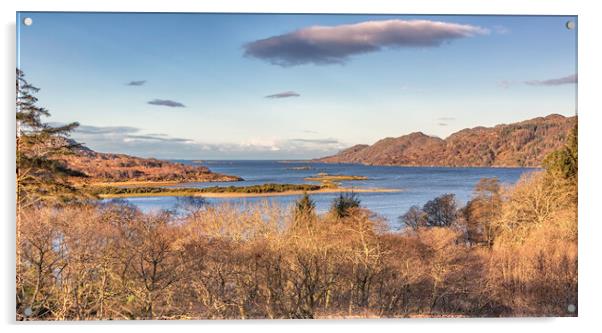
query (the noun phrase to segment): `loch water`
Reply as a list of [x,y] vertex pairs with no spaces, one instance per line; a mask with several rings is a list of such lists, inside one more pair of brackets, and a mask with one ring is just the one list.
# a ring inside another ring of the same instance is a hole
[[[321,173],[347,175],[366,176],[368,180],[340,181],[342,187],[367,188],[383,188],[401,190],[397,192],[382,192],[358,193],[362,206],[367,208],[385,218],[393,229],[398,225],[398,217],[404,213],[413,205],[421,206],[429,200],[446,193],[454,193],[460,207],[470,199],[475,185],[481,178],[496,177],[504,184],[513,184],[524,174],[538,169],[524,168],[470,168],[424,167],[369,166],[357,164],[336,164],[310,163],[299,161],[198,161],[178,160],[182,163],[207,166],[214,172],[243,177],[244,181],[234,182],[192,183],[180,184],[173,187],[244,186],[271,183],[284,183],[291,184],[314,183],[303,179]],[[124,199],[144,211],[166,209],[173,209],[177,202],[177,197],[157,196],[155,197],[134,197]],[[266,200],[286,205],[292,204],[299,196],[282,196],[247,198],[207,198],[209,204],[224,202],[239,203],[251,203]],[[315,201],[318,212],[327,212],[337,193],[323,193],[310,196]]]

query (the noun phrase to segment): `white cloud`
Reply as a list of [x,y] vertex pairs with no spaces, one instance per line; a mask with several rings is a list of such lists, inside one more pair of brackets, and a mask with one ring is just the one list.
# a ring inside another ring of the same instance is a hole
[[319,138],[315,139],[299,138],[286,139],[270,137],[258,137],[239,142],[224,142],[220,143],[198,142],[191,139],[174,137],[161,133],[145,134],[142,129],[124,126],[98,126],[82,125],[73,133],[72,137],[92,149],[100,152],[121,153],[145,157],[195,159],[241,159],[272,158],[276,159],[287,158],[314,158],[334,153],[349,145],[332,138]]

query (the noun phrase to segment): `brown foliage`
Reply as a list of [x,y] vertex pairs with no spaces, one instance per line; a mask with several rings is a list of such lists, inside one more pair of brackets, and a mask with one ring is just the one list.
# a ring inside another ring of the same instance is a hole
[[148,159],[121,154],[101,153],[93,151],[85,147],[80,147],[74,154],[62,156],[58,159],[70,168],[79,172],[86,176],[88,181],[99,182],[142,181],[157,181],[161,182],[170,181],[204,182],[211,181],[239,181],[239,177],[213,173],[207,167],[195,165],[189,165],[150,158]]
[[491,247],[499,230],[497,221],[499,221],[501,213],[502,205],[501,186],[497,178],[483,178],[476,184],[473,197],[461,211],[461,221],[464,225],[467,241],[473,244],[483,244]]
[[492,128],[478,127],[462,130],[451,135],[445,139],[429,136],[419,132],[406,135],[396,138],[386,138],[379,141],[370,146],[364,145],[357,145],[342,151],[335,155],[317,159],[318,162],[335,163],[361,163],[371,165],[435,166],[540,166],[546,155],[555,150],[562,147],[567,138],[569,132],[576,122],[576,117],[566,118],[560,115],[548,115],[550,116],[536,118],[517,123],[498,125]]
[[266,203],[241,206],[227,204],[203,206],[184,216],[165,213],[144,214],[124,204],[54,208],[32,208],[21,212],[22,228],[19,247],[17,289],[18,319],[76,319],[305,318],[439,316],[568,316],[577,314],[567,310],[570,304],[577,305],[576,201],[565,200],[567,188],[557,191],[557,181],[541,173],[524,178],[516,187],[500,190],[495,180],[484,181],[477,186],[469,216],[484,226],[493,225],[490,244],[470,241],[469,225],[460,223],[447,227],[421,225],[398,232],[389,231],[383,221],[363,208],[352,208],[344,218],[333,214],[298,214],[295,209]]

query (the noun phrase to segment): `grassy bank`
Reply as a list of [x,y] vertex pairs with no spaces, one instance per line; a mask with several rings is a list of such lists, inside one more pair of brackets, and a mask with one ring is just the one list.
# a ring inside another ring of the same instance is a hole
[[316,175],[318,176],[309,177],[305,178],[305,180],[310,181],[331,182],[345,181],[362,180],[366,180],[369,178],[364,176],[346,175],[338,175],[320,174]]
[[[167,186],[171,186],[186,183],[196,183],[219,182],[231,182],[242,181],[243,179],[239,177],[235,180],[230,179],[222,180],[219,179],[215,180],[193,180],[195,179],[187,180],[167,180],[163,181],[153,180],[137,180],[117,181],[113,182],[109,181],[104,181],[92,182],[89,184],[93,187],[148,187]],[[80,182],[80,186],[86,183],[84,182]]]
[[154,187],[115,187],[105,186],[92,188],[89,192],[102,198],[138,197],[153,196],[197,196],[221,198],[256,197],[275,196],[298,195],[305,193],[311,194],[326,193],[351,192],[363,193],[370,192],[394,192],[399,191],[394,189],[360,189],[332,187],[323,185],[305,184],[262,184],[264,185],[218,187],[218,186],[202,188],[176,188]]

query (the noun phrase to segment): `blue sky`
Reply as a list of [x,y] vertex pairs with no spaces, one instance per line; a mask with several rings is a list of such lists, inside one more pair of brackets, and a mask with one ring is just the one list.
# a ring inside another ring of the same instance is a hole
[[[48,121],[56,123],[79,121],[82,126],[73,136],[95,150],[161,158],[192,159],[302,159],[327,155],[354,144],[363,143],[371,144],[384,137],[395,137],[417,131],[442,137],[464,128],[514,122],[555,113],[570,116],[576,111],[576,29],[566,29],[566,22],[574,17],[484,16],[320,15],[157,14],[95,13],[22,13],[18,14],[18,64],[30,82],[41,88],[38,100],[53,113]],[[31,17],[34,23],[28,27],[21,23],[24,17]]]

